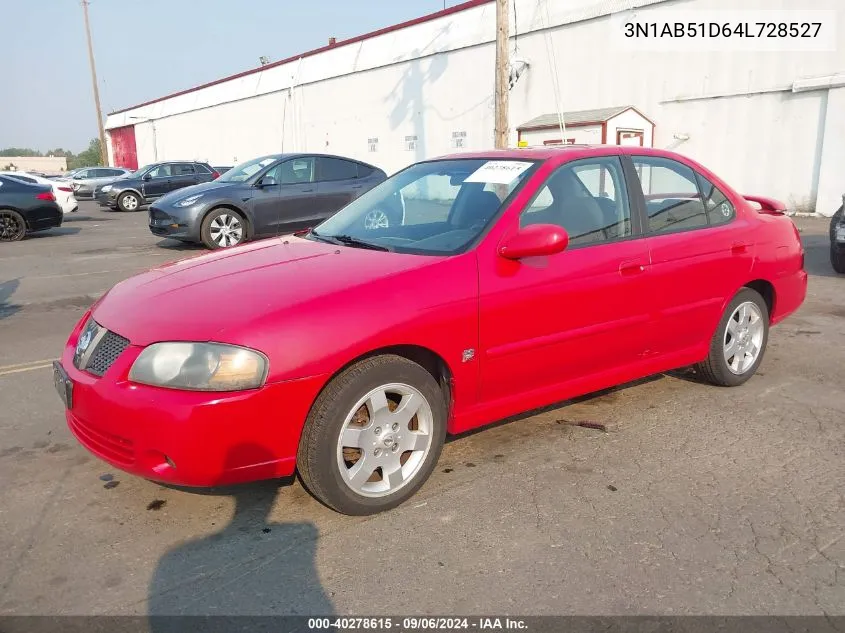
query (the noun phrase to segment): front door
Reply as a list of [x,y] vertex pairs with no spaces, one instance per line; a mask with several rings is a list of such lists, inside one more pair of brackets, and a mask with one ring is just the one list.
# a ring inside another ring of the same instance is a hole
[[511,261],[496,257],[489,261],[479,261],[480,287],[480,338],[482,383],[480,399],[488,402],[600,374],[639,361],[646,348],[648,252],[632,210],[633,204],[619,156],[614,155],[569,162],[555,171],[519,218],[519,228],[534,224],[556,224],[567,230],[571,244],[562,254]]
[[143,194],[146,199],[151,200],[162,196],[170,191],[172,175],[172,166],[169,164],[162,164],[149,171],[144,177]]

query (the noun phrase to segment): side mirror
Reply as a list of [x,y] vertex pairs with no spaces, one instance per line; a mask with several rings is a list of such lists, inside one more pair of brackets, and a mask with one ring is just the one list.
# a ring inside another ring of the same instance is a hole
[[565,230],[557,225],[545,224],[529,225],[506,238],[500,244],[498,250],[499,255],[507,259],[516,260],[529,257],[554,255],[563,251],[568,247],[569,237]]
[[152,177],[150,173],[148,172],[141,178],[145,181],[148,181],[152,179]]
[[263,188],[270,187],[278,185],[277,181],[274,177],[270,176],[264,176],[257,184],[259,188]]

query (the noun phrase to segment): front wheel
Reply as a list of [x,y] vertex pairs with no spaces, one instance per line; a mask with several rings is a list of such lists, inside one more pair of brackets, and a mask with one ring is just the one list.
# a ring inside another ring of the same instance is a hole
[[728,305],[711,342],[708,358],[697,365],[697,369],[709,382],[721,386],[739,386],[752,377],[762,361],[767,343],[769,326],[769,311],[766,303],[759,293],[749,288],[743,288]]
[[138,210],[141,205],[141,202],[139,196],[133,192],[127,192],[120,195],[117,201],[117,206],[120,211],[127,212],[133,212]]
[[299,473],[307,489],[322,502],[341,513],[352,515],[369,515],[396,507],[412,496],[426,481],[435,467],[445,440],[447,411],[442,392],[432,375],[416,363],[396,355],[385,355],[366,359],[352,366],[333,379],[317,399],[303,429],[297,459]]
[[210,249],[229,248],[243,243],[246,238],[246,226],[242,217],[230,209],[220,208],[211,211],[203,221],[201,229],[201,238],[205,246]]

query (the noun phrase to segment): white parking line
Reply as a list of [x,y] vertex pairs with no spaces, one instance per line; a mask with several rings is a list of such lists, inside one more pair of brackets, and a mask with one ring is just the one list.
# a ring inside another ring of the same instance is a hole
[[46,359],[44,360],[34,361],[27,363],[0,366],[0,376],[2,376],[19,373],[51,367],[54,359]]

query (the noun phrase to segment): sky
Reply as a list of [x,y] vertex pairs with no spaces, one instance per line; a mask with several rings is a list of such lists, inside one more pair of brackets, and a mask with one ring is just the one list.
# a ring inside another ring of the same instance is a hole
[[[103,114],[258,66],[261,55],[276,61],[327,44],[329,37],[344,39],[440,10],[445,6],[442,0],[90,0],[89,11]],[[79,0],[0,0],[5,62],[0,77],[0,148],[23,147],[44,151],[58,147],[80,153],[98,133],[87,52],[82,8]],[[446,0],[445,7],[459,4],[460,0]]]

